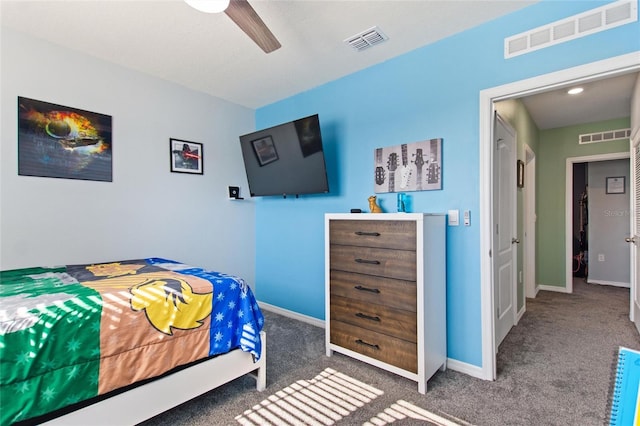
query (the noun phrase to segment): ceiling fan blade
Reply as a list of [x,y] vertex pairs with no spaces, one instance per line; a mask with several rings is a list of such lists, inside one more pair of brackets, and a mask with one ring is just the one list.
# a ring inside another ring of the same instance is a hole
[[281,45],[250,4],[245,0],[231,0],[225,12],[265,53],[269,53],[281,47]]

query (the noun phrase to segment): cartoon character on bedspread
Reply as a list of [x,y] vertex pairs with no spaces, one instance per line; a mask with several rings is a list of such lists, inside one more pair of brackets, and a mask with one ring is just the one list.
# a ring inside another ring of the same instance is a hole
[[[173,335],[172,329],[186,330],[200,327],[212,311],[212,293],[206,293],[202,294],[194,293],[192,287],[184,280],[167,278],[169,279],[151,279],[133,287],[129,290],[133,296],[130,301],[133,311],[144,311],[149,322],[158,330],[168,335]],[[158,295],[163,295],[159,299]]]

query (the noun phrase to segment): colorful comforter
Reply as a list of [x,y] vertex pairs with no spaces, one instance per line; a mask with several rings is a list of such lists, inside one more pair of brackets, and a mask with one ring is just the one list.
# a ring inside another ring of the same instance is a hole
[[260,358],[262,349],[259,335],[264,319],[251,290],[241,278],[188,266],[174,261],[155,258],[86,265],[72,265],[56,268],[31,268],[0,272],[0,424],[4,425],[31,418],[108,392],[139,381],[161,375],[175,367],[238,348],[253,354],[256,360]]

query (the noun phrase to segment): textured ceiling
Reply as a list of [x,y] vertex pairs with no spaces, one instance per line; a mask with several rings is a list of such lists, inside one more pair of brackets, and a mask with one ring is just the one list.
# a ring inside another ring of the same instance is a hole
[[[180,0],[106,1],[102,0],[62,1],[0,0],[0,18],[3,25],[48,41],[251,108],[257,108],[310,89],[530,5],[537,1],[473,0],[250,0],[251,4],[282,44],[282,48],[266,55],[224,14],[204,14],[193,9]],[[600,81],[598,104],[607,108],[589,108],[585,100],[591,91],[586,91],[576,109],[568,103],[573,100],[558,94],[541,94],[527,99],[526,104],[539,127],[546,128],[605,119],[615,111],[628,115],[629,103],[621,98],[630,91],[629,80],[616,81],[616,87],[602,86],[607,80]],[[345,39],[377,25],[390,39],[360,53],[343,43]]]
[[[1,0],[2,24],[35,36],[131,68],[252,108],[263,106],[381,62],[534,3],[530,1],[485,0],[481,1],[351,0],[330,1],[304,0],[251,0],[250,3],[282,44],[282,48],[269,54],[263,52],[224,14],[207,14],[196,11],[180,0],[132,1],[70,1],[27,1]],[[389,37],[388,41],[362,52],[357,52],[347,45],[343,40],[377,25]]]

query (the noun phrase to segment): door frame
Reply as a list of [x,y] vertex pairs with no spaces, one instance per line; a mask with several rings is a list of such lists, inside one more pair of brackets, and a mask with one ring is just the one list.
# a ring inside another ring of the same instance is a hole
[[492,179],[493,169],[492,146],[493,120],[495,109],[494,103],[502,100],[518,98],[571,85],[624,74],[640,70],[640,54],[634,52],[582,65],[483,90],[479,94],[479,129],[480,211],[479,217],[480,233],[481,329],[482,363],[480,377],[487,380],[495,380],[497,375],[496,352],[494,347],[495,335],[493,314],[494,310],[492,264],[492,228],[493,218]]
[[533,298],[537,295],[538,289],[536,281],[536,254],[535,250],[536,242],[536,224],[537,220],[536,209],[536,156],[534,151],[530,148],[528,144],[524,144],[525,168],[525,178],[523,212],[524,247],[523,254],[523,273],[524,277],[523,294],[523,305],[520,315],[524,314],[526,306],[526,298]]
[[565,187],[565,248],[566,252],[565,257],[566,262],[565,269],[565,289],[559,288],[559,292],[569,293],[573,293],[573,229],[571,225],[573,222],[573,209],[574,205],[573,192],[573,165],[577,163],[587,163],[613,160],[626,159],[630,160],[630,153],[627,151],[614,153],[589,155],[590,156],[571,157],[566,159],[566,167],[565,174],[566,178]]

